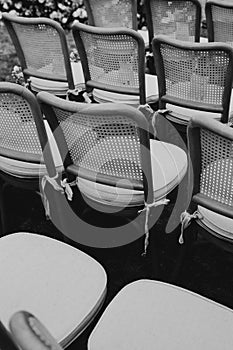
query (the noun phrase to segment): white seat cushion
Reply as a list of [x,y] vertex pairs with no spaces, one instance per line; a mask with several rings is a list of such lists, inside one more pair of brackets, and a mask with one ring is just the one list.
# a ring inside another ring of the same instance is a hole
[[199,295],[176,286],[157,281],[147,280],[140,280],[130,284],[123,288],[108,306],[89,337],[88,346],[88,350],[107,350],[111,349],[118,350],[147,350],[151,349],[162,350],[205,350],[209,349],[214,350],[230,350],[233,346],[233,334],[232,330],[233,316],[233,311],[221,305]]
[[[33,77],[30,78],[31,82],[31,86],[32,90],[37,91],[35,92],[46,91],[56,95],[61,95],[61,96],[65,95],[68,89],[68,83],[66,82],[62,82],[43,79]],[[85,82],[82,68],[81,61],[77,62],[71,62],[71,65],[74,82],[75,87],[85,88]]]
[[219,235],[220,235],[227,238],[233,239],[233,219],[227,217],[214,212],[205,208],[201,206],[198,206],[198,211],[199,211],[203,218],[199,221],[203,224],[211,230]]
[[146,49],[149,45],[149,36],[148,31],[146,28],[145,30],[141,29],[142,30],[138,30],[138,32],[143,38],[145,45]]
[[26,233],[17,233],[1,237],[0,246],[0,272],[2,280],[1,289],[0,307],[1,311],[1,320],[7,329],[10,318],[16,311],[23,310],[28,311],[37,316],[58,342],[63,346],[67,346],[73,339],[77,337],[94,316],[100,307],[105,297],[107,280],[105,271],[99,263],[92,258],[81,251],[59,241],[41,235]]
[[[163,198],[177,186],[185,175],[187,168],[187,157],[185,152],[175,145],[154,140],[150,140],[152,168],[154,197],[155,201]],[[122,207],[126,206],[141,206],[144,202],[144,192],[142,191],[133,190],[120,187],[120,181],[117,187],[110,186],[79,178],[78,181],[78,185],[81,192],[91,199],[103,204]],[[103,156],[102,163],[104,164],[106,160],[100,145],[94,148],[93,149],[94,154],[87,153],[87,156],[93,157],[95,153],[98,158],[102,155]],[[124,158],[127,156],[124,152]]]
[[[122,94],[96,89],[93,90],[93,95],[96,102],[101,103],[109,102],[120,103],[124,103],[136,106],[136,108],[139,104],[139,96],[132,95]],[[148,74],[145,75],[146,93],[146,102],[149,103],[153,103],[158,101],[158,87],[157,76]]]
[[[168,119],[175,122],[180,124],[187,125],[191,117],[198,116],[213,118],[213,119],[220,120],[222,114],[207,112],[181,107],[173,105],[167,103],[165,108],[172,112],[170,112],[167,116],[167,120]],[[232,114],[233,108],[233,94],[231,94],[231,97],[229,111],[229,116],[231,112]],[[208,84],[205,91],[211,95],[211,91],[212,85]],[[181,90],[182,88],[182,83],[179,83]],[[169,89],[167,93],[169,94]]]
[[[10,174],[17,177],[26,177],[31,178],[35,177],[42,176],[47,173],[46,167],[43,160],[43,158],[41,155],[41,163],[26,162],[1,156],[0,157],[0,170]],[[55,140],[51,130],[46,120],[44,120],[45,126],[47,133],[56,169],[58,173],[62,172],[63,166],[59,151]]]

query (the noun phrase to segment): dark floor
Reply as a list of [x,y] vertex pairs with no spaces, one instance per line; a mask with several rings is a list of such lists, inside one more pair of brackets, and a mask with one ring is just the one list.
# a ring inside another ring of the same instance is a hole
[[[192,249],[192,253],[183,265],[179,277],[179,282],[176,284],[210,298],[227,306],[233,309],[233,256],[206,242],[199,237]],[[105,267],[108,277],[108,293],[104,307],[109,303],[114,296],[123,286],[132,281],[143,278],[152,278],[152,274],[150,259],[142,257],[141,254],[143,247],[143,238],[126,247],[114,249],[92,249],[85,247],[79,247],[97,259]],[[19,231],[34,232],[51,236],[59,237],[57,231],[51,222],[45,219],[42,204],[39,196],[34,194],[13,188],[9,190],[10,207],[8,212],[12,213],[10,219],[12,226],[10,229],[13,232]],[[160,275],[158,279],[169,282],[173,268],[177,260],[177,254],[179,246],[177,242],[179,231],[177,230],[169,234],[164,233],[165,226],[173,205],[172,201],[163,211],[162,215],[153,228],[152,233],[156,240],[160,270]],[[85,349],[88,337],[96,321],[69,347],[69,350],[79,349],[80,350]]]

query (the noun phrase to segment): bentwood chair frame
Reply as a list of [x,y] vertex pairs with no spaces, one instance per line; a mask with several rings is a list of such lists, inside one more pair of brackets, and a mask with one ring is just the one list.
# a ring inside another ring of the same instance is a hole
[[[4,194],[8,184],[25,189],[36,191],[39,190],[40,177],[43,175],[43,171],[40,172],[40,165],[45,166],[45,162],[48,164],[46,172],[52,177],[56,174],[56,170],[47,135],[43,119],[39,105],[34,94],[24,87],[13,83],[3,82],[0,85],[0,102],[1,106],[0,113],[2,119],[4,116],[5,121],[1,120],[0,132],[1,136],[0,149],[0,154],[2,158],[0,170],[1,186],[1,197],[0,195],[1,205],[2,229],[4,234],[7,227],[5,208]],[[25,168],[21,175],[21,170],[11,161],[19,161],[22,165],[25,161]],[[37,166],[37,171],[30,171],[30,163]],[[42,149],[44,149],[43,154],[42,160]],[[5,160],[3,166],[3,157]],[[8,161],[9,159],[9,165],[6,165]]]
[[159,101],[159,107],[162,111],[166,109],[167,104],[181,107],[179,113],[184,115],[189,112],[188,120],[183,119],[174,112],[167,111],[166,116],[177,128],[181,132],[186,132],[188,121],[192,115],[191,110],[193,110],[193,114],[201,113],[199,111],[208,112],[203,114],[203,119],[208,114],[219,119],[222,123],[227,123],[228,119],[230,106],[233,76],[233,51],[231,47],[224,43],[190,43],[172,40],[163,35],[157,35],[152,42],[152,46],[155,59],[155,65],[158,77]]
[[[145,0],[144,7],[145,5],[146,17],[149,34],[149,41],[151,45],[152,40],[156,35],[161,34],[166,35],[171,37],[171,34],[169,34],[169,25],[174,27],[172,33],[176,35],[176,39],[187,41],[200,42],[201,15],[201,5],[199,0],[175,0],[171,1],[167,0]],[[169,11],[171,16],[174,11],[173,16],[167,24],[162,21],[165,17],[161,15],[162,10],[167,16]],[[181,18],[175,18],[175,12],[181,12]],[[180,33],[177,28],[177,27],[177,23],[180,23]],[[185,26],[185,30],[181,30],[183,25]]]
[[[140,104],[146,104],[145,77],[145,46],[142,36],[132,29],[126,28],[103,28],[91,26],[79,23],[75,23],[72,28],[74,38],[80,57],[82,65],[85,81],[87,91],[91,93],[94,88],[121,94],[135,95],[139,96]],[[102,69],[106,72],[115,69],[117,75],[115,79],[110,74],[109,78],[106,73],[101,75],[97,72]],[[122,62],[125,66],[120,71],[119,67]],[[121,78],[127,79],[127,81],[120,82]],[[133,79],[130,78],[130,74],[134,75]]]
[[[130,28],[136,30],[138,29],[137,16],[137,0],[112,0],[108,1],[104,0],[84,0],[85,7],[87,11],[88,17],[88,21],[89,25],[100,27],[118,27],[118,26]],[[114,15],[117,11],[117,16],[115,17]]]
[[[216,213],[228,218],[233,219],[233,173],[232,169],[233,157],[233,130],[229,125],[220,123],[215,120],[209,120],[206,118],[194,117],[190,122],[187,129],[188,135],[188,144],[194,175],[193,191],[192,198],[188,211],[191,214],[197,210],[199,206],[203,207]],[[198,231],[207,239],[225,249],[232,251],[233,247],[233,239],[220,234],[207,226],[202,218],[197,217],[195,221],[198,225]],[[185,229],[183,234],[188,235],[189,228],[187,228],[187,234]],[[184,244],[185,246],[185,237]]]
[[2,18],[7,28],[16,50],[25,79],[27,81],[32,77],[48,80],[68,83],[68,89],[73,91],[75,87],[65,32],[59,23],[48,18],[25,18],[3,13]]
[[219,42],[226,42],[232,46],[233,46],[233,4],[228,1],[224,1],[208,0],[205,5],[206,19],[208,39],[210,43],[214,41]]

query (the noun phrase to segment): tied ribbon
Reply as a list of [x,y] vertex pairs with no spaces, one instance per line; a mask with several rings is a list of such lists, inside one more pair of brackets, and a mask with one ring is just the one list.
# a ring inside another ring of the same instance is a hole
[[153,114],[151,122],[153,130],[154,130],[154,134],[155,136],[157,135],[156,126],[156,119],[157,119],[159,115],[163,115],[165,118],[166,114],[167,114],[171,111],[167,109],[160,109],[158,110]]
[[54,189],[55,190],[60,192],[63,194],[65,193],[67,197],[68,200],[71,201],[73,197],[73,192],[71,188],[71,186],[73,186],[77,184],[77,179],[70,183],[67,182],[67,178],[61,180],[60,185],[59,184],[57,181],[59,174],[58,176],[58,172],[54,177],[49,177],[48,175],[44,175],[41,182],[42,192],[42,198],[45,210],[46,217],[48,218],[50,217],[50,213],[49,202],[45,193],[45,186],[47,182],[51,184]]
[[203,218],[201,214],[197,211],[196,211],[192,214],[191,214],[186,211],[182,212],[180,217],[181,225],[181,233],[179,237],[179,243],[182,244],[184,243],[184,230],[190,225],[192,220],[195,219],[201,219]]
[[157,132],[154,126],[153,126],[153,122],[154,116],[156,113],[150,106],[149,104],[145,104],[143,105],[139,105],[137,109],[144,114],[144,115],[148,121],[153,127],[153,130],[154,138],[156,138]]
[[67,90],[66,97],[67,100],[69,100],[69,95],[72,95],[78,97],[80,94],[83,97],[84,101],[84,102],[89,104],[93,102],[92,101],[90,97],[93,95],[90,92],[89,94],[85,91],[83,91],[83,90],[79,88],[74,88],[76,89],[71,89]]
[[138,213],[140,213],[144,211],[146,212],[145,217],[145,234],[144,247],[144,251],[142,254],[142,256],[146,256],[147,252],[147,250],[149,243],[149,220],[150,210],[152,207],[156,207],[161,205],[165,205],[169,203],[169,199],[164,198],[164,199],[159,200],[149,204],[147,203],[146,202],[143,209],[138,211]]
[[61,187],[65,189],[64,190],[66,194],[68,200],[71,201],[72,201],[73,196],[73,192],[71,188],[71,186],[75,186],[77,183],[77,179],[76,179],[72,182],[68,183],[68,181],[66,177],[65,179],[61,180]]
[[45,193],[45,186],[48,181],[56,191],[61,191],[59,192],[64,193],[64,191],[62,187],[56,181],[59,175],[58,176],[58,172],[54,177],[49,177],[48,175],[44,175],[41,181],[42,194],[42,198],[45,210],[45,214],[47,219],[50,217],[50,213],[49,202],[47,197]]

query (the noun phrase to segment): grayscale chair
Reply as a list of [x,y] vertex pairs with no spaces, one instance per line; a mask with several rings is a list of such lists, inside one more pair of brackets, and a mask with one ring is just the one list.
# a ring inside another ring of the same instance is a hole
[[[122,288],[107,307],[89,336],[87,350],[103,350],[116,349],[120,350],[137,349],[164,349],[185,350],[227,349],[233,345],[233,337],[231,329],[233,318],[233,310],[221,304],[186,289],[163,282],[152,280],[139,280],[131,283]],[[40,344],[42,350],[49,350],[53,344],[53,350],[62,350],[38,319],[26,311],[12,315],[10,324],[11,332],[22,350],[31,350],[34,344]],[[30,326],[29,319],[34,327]]]
[[59,96],[64,96],[68,93],[76,88],[81,88],[85,85],[80,61],[78,62],[70,62],[70,57],[65,33],[60,24],[55,21],[48,18],[25,18],[3,13],[2,20],[6,26],[15,48],[26,82],[30,81],[31,90],[35,92],[46,91]]
[[149,44],[148,31],[146,30],[138,30],[137,7],[137,0],[108,0],[110,1],[102,0],[85,0],[84,3],[87,11],[88,17],[88,24],[99,27],[108,27],[106,28],[123,27],[130,28],[136,30],[143,38],[146,48]]
[[231,1],[223,0],[216,1],[208,0],[206,3],[205,12],[206,10],[206,19],[208,38],[210,42],[214,41],[219,42],[224,42],[232,46],[233,46],[233,4]]
[[[34,94],[24,87],[17,84],[6,82],[0,82],[0,173],[1,185],[0,187],[1,193],[0,197],[1,207],[2,234],[6,232],[7,228],[9,213],[6,206],[8,194],[7,187],[10,185],[34,191],[38,191],[41,178],[49,171],[50,176],[57,172],[62,172],[62,162],[54,139],[50,128],[47,122],[43,120],[40,109]],[[40,133],[41,141],[45,148],[44,157],[48,158],[47,163],[51,165],[46,168],[42,154],[42,150],[37,130],[37,124],[40,124]]]
[[[104,248],[121,246],[132,242],[145,235],[145,252],[147,248],[150,229],[156,221],[156,215],[152,216],[153,206],[156,214],[167,202],[166,197],[182,180],[187,170],[187,157],[185,152],[177,146],[155,140],[150,140],[148,130],[149,124],[145,116],[138,110],[130,106],[116,103],[94,104],[83,104],[63,100],[42,91],[37,97],[43,111],[53,131],[63,162],[67,187],[70,183],[69,196],[76,184],[88,207],[111,218],[115,217],[126,219],[123,225],[112,229],[101,227],[94,223],[92,227],[75,218],[72,222],[72,213],[66,209],[64,195],[52,205],[61,213],[59,224],[62,232],[82,244]],[[77,233],[77,221],[80,225]],[[135,229],[134,223],[139,229]],[[128,223],[132,219],[132,224]]]
[[162,34],[167,36],[172,39],[194,42],[200,42],[201,16],[201,5],[199,0],[175,0],[171,1],[167,0],[145,0],[146,17],[149,34],[149,42],[151,43],[153,38],[158,34]]
[[[80,250],[69,245],[41,234],[22,232],[8,234],[0,239],[0,272],[4,282],[1,286],[0,306],[1,310],[1,321],[4,327],[9,330],[9,325],[12,315],[22,310],[31,310],[51,332],[58,343],[64,348],[68,347],[84,330],[93,320],[100,310],[105,299],[107,284],[107,277],[104,268],[94,259]],[[33,331],[38,337],[44,329],[37,329],[38,324],[33,319],[27,319],[32,332],[28,335],[25,325],[17,323],[20,327],[18,331],[23,339],[29,339],[33,342],[28,344],[29,349],[43,349],[42,345],[45,338],[40,338],[42,344],[38,344],[33,337]],[[17,342],[21,350],[22,345]],[[11,322],[11,326],[16,325]]]
[[199,115],[203,118],[208,117],[227,123],[231,112],[233,109],[232,89],[233,73],[233,50],[229,45],[222,43],[189,43],[176,40],[172,40],[163,35],[159,35],[153,39],[152,44],[158,80],[159,94],[159,106],[160,110],[165,110],[164,114],[168,120],[172,122],[178,129],[184,132],[191,117]]
[[232,252],[233,244],[233,167],[233,129],[227,124],[222,124],[214,120],[199,117],[193,117],[188,126],[188,141],[189,149],[194,175],[194,180],[192,198],[189,206],[185,212],[181,215],[181,232],[180,241],[183,245],[185,251],[185,242],[190,236],[191,243],[196,236],[197,232],[205,238],[224,249]]
[[140,104],[144,105],[145,103],[154,104],[158,101],[157,77],[145,73],[145,46],[142,37],[134,30],[127,28],[107,28],[90,26],[79,23],[75,23],[72,28],[74,39],[81,59],[87,92],[93,92],[93,96],[96,102],[110,102],[130,104],[136,106]]

